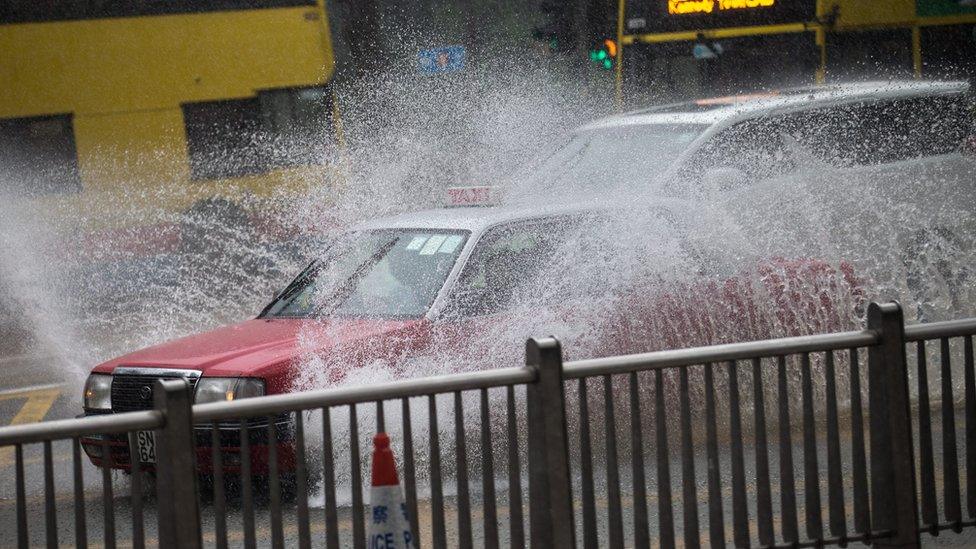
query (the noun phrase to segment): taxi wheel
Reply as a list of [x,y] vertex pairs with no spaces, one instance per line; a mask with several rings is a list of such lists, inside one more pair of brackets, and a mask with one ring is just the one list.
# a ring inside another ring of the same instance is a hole
[[[197,488],[201,503],[213,503],[216,484],[213,474],[205,473],[198,473],[197,480]],[[241,476],[236,473],[224,473],[224,496],[227,502],[238,502],[242,496]],[[269,494],[267,476],[254,476],[251,481],[252,494],[256,501],[266,502]]]
[[212,474],[198,473],[197,478],[197,488],[202,502],[212,502],[214,498],[214,486],[215,488],[214,477]]
[[[312,444],[306,448],[306,456],[305,460],[307,477],[306,484],[308,495],[314,492],[317,486],[319,486],[322,480],[321,451],[316,451]],[[280,481],[281,497],[283,502],[294,503],[298,496],[298,485],[297,472],[292,470],[283,472],[279,475]]]
[[297,480],[297,475],[293,472],[285,472],[280,475],[280,490],[282,503],[292,503],[296,501],[298,493]]
[[[281,472],[278,477],[280,492],[279,490],[280,501],[283,503],[293,503],[297,498],[297,484],[294,472]],[[252,492],[255,503],[262,505],[266,505],[270,504],[271,496],[271,484],[269,475],[257,475],[252,478]]]

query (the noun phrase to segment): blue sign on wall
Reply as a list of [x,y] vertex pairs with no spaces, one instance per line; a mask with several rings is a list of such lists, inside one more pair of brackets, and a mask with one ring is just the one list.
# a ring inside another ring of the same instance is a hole
[[418,51],[418,58],[419,70],[421,73],[432,74],[463,71],[466,51],[463,46],[449,46],[444,47]]

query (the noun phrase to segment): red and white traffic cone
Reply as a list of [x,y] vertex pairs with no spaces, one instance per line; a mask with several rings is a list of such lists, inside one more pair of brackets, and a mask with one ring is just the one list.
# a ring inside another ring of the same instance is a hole
[[398,478],[394,459],[388,435],[382,432],[374,436],[374,449],[372,461],[372,486],[370,495],[371,513],[369,517],[368,543],[369,549],[406,549],[414,547],[412,535],[405,502]]

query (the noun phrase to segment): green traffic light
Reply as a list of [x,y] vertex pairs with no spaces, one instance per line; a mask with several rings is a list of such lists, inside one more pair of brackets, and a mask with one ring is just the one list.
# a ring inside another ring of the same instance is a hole
[[603,60],[607,59],[608,55],[606,51],[602,49],[597,52],[597,59],[599,60]]
[[603,60],[603,67],[606,69],[612,69],[613,65],[613,63],[611,59],[608,58]]
[[599,60],[598,54],[596,50],[591,50],[589,53],[590,60],[595,62]]

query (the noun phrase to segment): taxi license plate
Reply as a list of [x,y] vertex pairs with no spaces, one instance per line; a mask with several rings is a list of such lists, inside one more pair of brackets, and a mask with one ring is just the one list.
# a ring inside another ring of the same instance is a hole
[[156,440],[154,431],[140,431],[136,433],[137,442],[138,456],[141,463],[156,463]]

